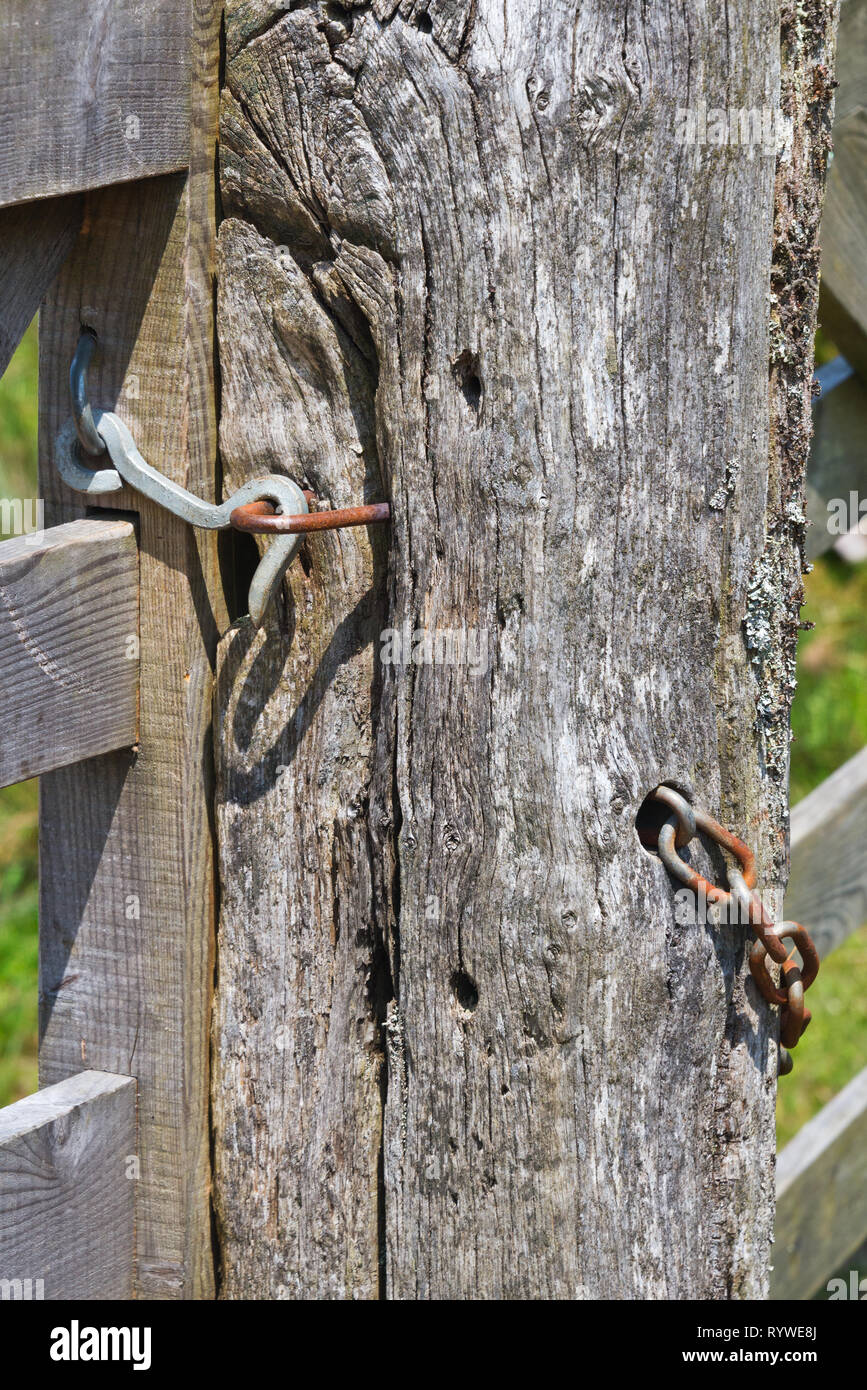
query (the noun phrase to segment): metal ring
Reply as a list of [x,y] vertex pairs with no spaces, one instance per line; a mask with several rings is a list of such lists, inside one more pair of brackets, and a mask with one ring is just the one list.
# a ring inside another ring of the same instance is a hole
[[667,784],[661,784],[654,789],[652,795],[653,799],[662,802],[667,805],[675,812],[678,822],[678,829],[675,841],[676,848],[683,848],[694,838],[697,832],[696,816],[693,808],[687,799]]
[[712,883],[680,858],[676,849],[676,835],[679,824],[676,815],[672,815],[663,825],[659,832],[657,847],[659,856],[669,873],[699,896],[703,895],[707,903],[724,905],[731,903],[732,897],[730,892]]
[[82,329],[76,350],[70,366],[69,379],[73,418],[78,439],[88,455],[98,457],[106,452],[106,446],[95,424],[89,400],[88,379],[89,366],[97,345],[96,333],[89,329]]
[[67,420],[56,437],[54,455],[55,465],[63,481],[74,490],[89,495],[99,495],[117,491],[123,487],[123,479],[114,467],[94,469],[84,464],[81,458],[81,445],[74,421]]
[[[816,949],[806,930],[797,923],[784,922],[779,933],[772,933],[780,944],[784,939],[790,939],[802,955],[803,970],[798,972],[805,991],[814,981],[819,971],[819,961]],[[750,952],[749,963],[750,970],[760,992],[767,1002],[776,1004],[782,1007],[788,1003],[788,991],[776,986],[768,970],[766,960],[768,949],[765,941],[760,938],[754,942]]]
[[796,967],[792,967],[793,972],[797,977],[788,984],[786,1004],[781,1011],[780,1030],[780,1043],[788,1049],[793,1048],[799,1040],[806,1026],[804,986]]

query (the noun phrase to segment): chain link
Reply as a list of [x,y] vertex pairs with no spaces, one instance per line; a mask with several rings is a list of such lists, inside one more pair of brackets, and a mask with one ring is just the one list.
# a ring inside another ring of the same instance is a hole
[[[805,927],[793,922],[783,922],[778,929],[764,905],[756,888],[756,859],[748,845],[706,813],[692,806],[680,793],[663,784],[653,791],[652,799],[664,804],[672,813],[660,827],[656,848],[666,869],[675,878],[710,903],[726,907],[737,906],[739,918],[744,917],[756,937],[749,956],[749,969],[764,1000],[780,1007],[780,1075],[793,1069],[789,1051],[796,1046],[812,1017],[805,1004],[805,993],[819,973],[819,958],[814,944]],[[727,869],[729,889],[715,885],[695,870],[677,853],[700,833],[732,855],[739,866]],[[777,986],[768,969],[767,957],[780,966],[781,986]],[[788,939],[801,955],[802,965],[798,966],[783,943]]]

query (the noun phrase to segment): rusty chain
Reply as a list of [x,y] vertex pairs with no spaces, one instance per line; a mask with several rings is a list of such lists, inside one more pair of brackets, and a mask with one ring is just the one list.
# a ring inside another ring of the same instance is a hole
[[[749,955],[749,969],[764,1000],[780,1007],[780,1074],[787,1074],[793,1068],[789,1050],[795,1047],[812,1018],[805,1004],[805,993],[819,973],[819,958],[814,944],[805,927],[793,922],[783,922],[778,928],[769,915],[756,888],[756,863],[754,854],[747,844],[702,810],[693,807],[680,793],[666,785],[659,785],[650,796],[673,812],[660,827],[655,846],[665,867],[673,877],[713,904],[724,906],[735,904],[750,926],[756,938]],[[733,856],[740,867],[727,869],[729,890],[711,883],[681,858],[679,852],[698,834],[702,834]],[[781,987],[774,982],[767,965],[767,956],[781,967]],[[792,958],[795,948],[800,952],[803,966],[799,967]],[[782,942],[786,940],[793,942],[790,953]]]

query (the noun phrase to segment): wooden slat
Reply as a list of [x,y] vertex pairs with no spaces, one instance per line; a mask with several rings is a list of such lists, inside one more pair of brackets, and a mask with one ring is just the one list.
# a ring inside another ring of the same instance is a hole
[[0,1299],[65,1300],[127,1299],[132,1294],[134,1193],[136,1177],[136,1084],[133,1078],[86,1070],[0,1111]]
[[867,747],[840,768],[793,809],[791,817],[791,874],[785,900],[785,916],[808,925],[822,959],[867,920]]
[[867,107],[867,63],[864,58],[867,51],[867,0],[841,0],[837,45],[835,78],[838,84],[835,94],[835,120],[842,121],[860,107]]
[[841,499],[845,502],[849,525],[853,526],[858,522],[857,508],[850,507],[850,492],[856,492],[859,499],[867,497],[867,385],[853,373],[816,402],[813,413],[813,433],[807,475],[807,515],[812,524],[807,530],[806,545],[807,558],[813,560],[837,542],[845,532],[829,529],[829,502]]
[[[210,747],[212,664],[218,633],[228,621],[219,603],[217,548],[214,533],[198,532],[131,491],[104,500],[138,511],[141,548],[141,660],[140,749],[135,757],[119,753],[42,778],[40,872],[41,1080],[51,1083],[83,1065],[136,1074],[139,1086],[142,1175],[136,1186],[137,1296],[147,1298],[207,1298],[213,1293],[208,1126],[208,1025],[213,966],[214,874],[211,822],[213,768]],[[66,375],[82,317],[98,334],[100,349],[90,375],[93,402],[119,410],[147,461],[203,497],[215,496],[216,434],[213,347],[214,160],[219,30],[219,7],[200,3],[196,8],[195,140],[188,177],[174,175],[91,194],[81,237],[40,317],[40,462],[43,493],[53,521],[79,514],[83,500],[60,484],[52,461],[54,437],[70,411]]]
[[6,785],[104,752],[134,745],[137,736],[138,660],[138,552],[134,528],[128,521],[88,519],[0,542],[0,785]]
[[0,51],[3,55],[3,81],[0,90],[0,205],[80,190],[186,167],[189,143],[189,4],[171,0],[55,0],[4,0],[0,8]]
[[821,227],[822,277],[819,318],[821,325],[863,378],[867,382],[867,286],[863,272],[867,257],[867,67],[864,56],[867,51],[867,0],[844,0],[841,10],[838,38],[837,92],[835,105],[834,158],[829,168],[825,208]]
[[38,310],[41,301],[51,286],[63,262],[74,244],[80,223],[82,202],[80,196],[42,200],[38,204],[0,209],[0,376],[4,372],[24,332]]
[[867,1067],[794,1137],[779,1156],[777,1174],[777,1218],[770,1297],[781,1300],[808,1299],[858,1247],[867,1233],[867,1183],[865,1179],[865,1156],[867,1152]]

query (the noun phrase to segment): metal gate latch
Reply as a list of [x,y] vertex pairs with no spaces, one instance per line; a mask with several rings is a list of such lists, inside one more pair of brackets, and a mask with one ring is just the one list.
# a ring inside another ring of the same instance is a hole
[[[256,625],[261,625],[266,608],[307,532],[384,522],[390,519],[389,503],[310,513],[308,503],[316,499],[286,476],[272,474],[249,481],[219,505],[202,500],[149,465],[139,451],[128,428],[115,413],[91,408],[88,397],[87,372],[96,344],[96,335],[83,329],[70,370],[73,417],[59,432],[56,444],[56,465],[61,476],[72,489],[93,496],[118,491],[126,484],[193,526],[219,530],[231,527],[248,533],[276,535],[255,571],[249,590],[249,613]],[[82,462],[81,451],[92,459],[107,456],[112,466],[92,467]]]

